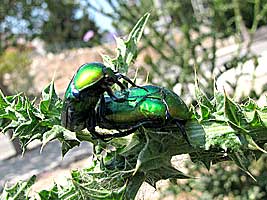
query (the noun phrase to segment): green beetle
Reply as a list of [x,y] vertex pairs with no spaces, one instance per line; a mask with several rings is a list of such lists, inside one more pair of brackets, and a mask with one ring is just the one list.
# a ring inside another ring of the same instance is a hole
[[[117,129],[115,130],[127,129],[127,131],[119,131],[118,133],[105,135],[98,135],[98,137],[107,138],[119,137],[124,136],[133,132],[138,128],[142,126],[146,128],[160,128],[166,126],[164,125],[172,124],[176,125],[187,141],[189,143],[184,127],[186,121],[191,118],[191,113],[186,105],[183,101],[178,95],[171,91],[165,88],[157,86],[148,85],[142,87],[145,89],[142,89],[135,87],[128,89],[128,93],[127,100],[120,102],[114,102],[111,98],[107,96],[102,98],[100,105],[97,111],[97,123],[99,127],[109,129]],[[114,93],[119,96],[121,92]]]
[[116,97],[111,89],[112,84],[117,84],[124,92],[126,88],[119,80],[121,77],[131,84],[137,87],[129,78],[119,73],[114,72],[111,68],[106,67],[101,63],[94,63],[87,63],[81,66],[73,77],[68,86],[64,96],[63,107],[61,115],[61,122],[63,126],[72,131],[79,131],[86,128],[93,133],[96,125],[96,113],[95,109],[102,95],[106,92],[113,101],[118,102],[124,101],[124,95],[120,98]]

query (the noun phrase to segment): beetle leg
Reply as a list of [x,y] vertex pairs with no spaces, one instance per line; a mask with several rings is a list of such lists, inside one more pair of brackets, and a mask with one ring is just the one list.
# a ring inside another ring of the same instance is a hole
[[91,134],[93,139],[99,138],[102,135],[100,135],[95,131],[96,121],[96,113],[94,109],[91,109],[89,112],[89,116],[86,121],[86,127],[87,129],[90,133]]
[[149,91],[145,88],[141,86],[136,85],[133,81],[126,76],[125,76],[121,74],[119,74],[118,78],[122,78],[128,82],[133,86],[138,88],[143,89],[148,92]]
[[110,87],[106,87],[105,89],[110,97],[111,97],[112,100],[116,102],[123,102],[127,99],[123,98],[119,98],[115,95]]
[[[190,143],[184,127],[179,121],[180,120],[174,119],[174,122],[178,128],[180,132],[190,147],[191,145],[192,147],[191,143]],[[166,120],[171,120],[172,118],[171,114],[170,114],[168,105],[166,101],[165,102],[165,97],[166,97],[164,94],[164,98],[162,100],[166,107]]]
[[115,129],[119,132],[117,133],[112,134],[113,136],[114,138],[114,136],[117,137],[123,137],[128,135],[136,131],[141,127],[147,124],[147,121],[143,121],[145,122],[141,122],[135,125],[130,127],[129,129],[124,131],[120,131],[119,129]]
[[183,125],[178,121],[180,120],[175,119],[174,121],[175,123],[182,135],[185,139],[189,146],[192,146],[190,142],[189,143],[189,139],[187,135],[185,130],[184,125]]
[[98,133],[95,129],[95,126],[92,126],[88,124],[87,126],[87,130],[89,131],[92,136],[92,139],[100,139],[106,142],[106,141],[111,140],[106,138],[110,138],[113,136],[108,136],[112,134],[106,135]]
[[138,130],[138,128],[142,126],[143,125],[137,125],[135,126],[134,126],[127,130],[123,131],[122,131],[118,129],[117,128],[118,133],[111,134],[113,138],[114,137],[124,137],[133,133]]
[[170,119],[171,117],[171,115],[169,111],[169,107],[167,103],[164,98],[162,100],[164,104],[166,107],[166,120]]
[[128,89],[127,88],[124,84],[117,80],[116,79],[115,83],[118,84],[121,89],[122,90]]
[[94,130],[96,129],[90,131],[90,132],[92,136],[92,139],[100,139],[105,142],[106,142],[112,139],[112,134],[101,134],[96,131]]
[[139,127],[134,127],[127,130],[123,131],[122,131],[118,129],[117,130],[118,132],[117,133],[109,134],[104,134],[100,136],[104,139],[109,139],[107,138],[111,139],[120,137],[124,137],[131,134],[136,131]]
[[61,125],[66,128],[68,128],[68,115],[69,107],[68,105],[66,109],[63,108],[61,114]]
[[120,137],[124,137],[131,134],[136,131],[139,127],[137,127],[129,129],[125,131],[116,130],[118,131],[117,133],[109,134],[101,134],[96,131],[94,130],[96,129],[90,130],[91,135],[92,133],[93,139],[100,139],[106,142],[107,141],[111,140],[111,139]]
[[102,115],[104,114],[103,111],[104,113],[103,108],[105,105],[105,99],[104,95],[101,95],[100,102],[100,106],[97,107],[97,112],[96,110],[97,116],[97,122],[101,121]]

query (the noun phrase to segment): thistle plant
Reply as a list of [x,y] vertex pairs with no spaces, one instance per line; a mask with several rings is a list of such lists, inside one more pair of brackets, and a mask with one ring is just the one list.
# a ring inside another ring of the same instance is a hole
[[[72,171],[68,186],[63,187],[56,184],[49,190],[39,191],[39,198],[47,200],[64,199],[134,199],[141,185],[146,182],[155,188],[157,181],[165,179],[191,179],[190,174],[185,174],[174,167],[171,162],[173,156],[188,153],[193,162],[201,162],[209,169],[212,164],[228,160],[235,162],[236,164],[253,178],[253,175],[249,172],[248,167],[251,161],[258,159],[265,152],[264,145],[267,140],[267,107],[260,108],[251,98],[242,104],[236,103],[223,92],[217,91],[215,86],[213,98],[209,99],[198,86],[197,78],[195,78],[195,89],[197,105],[190,108],[191,117],[185,124],[186,133],[189,140],[189,144],[182,135],[176,126],[168,125],[159,129],[147,128],[140,128],[134,133],[125,137],[113,139],[105,142],[101,140],[93,139],[88,131],[71,132],[60,125],[60,117],[62,106],[62,101],[56,94],[53,81],[42,91],[42,98],[38,106],[22,94],[11,96],[5,96],[0,92],[0,127],[4,133],[7,129],[14,129],[13,137],[19,138],[24,151],[30,142],[37,139],[42,142],[41,150],[48,142],[58,139],[62,145],[62,157],[70,149],[84,141],[93,143],[95,159],[88,168]],[[138,22],[129,35],[126,41],[117,38],[117,56],[113,58],[102,56],[106,65],[113,67],[123,73],[127,73],[128,68],[134,61],[137,55],[137,43],[140,39],[149,15],[145,14]],[[20,182],[13,186],[6,186],[0,199],[35,199],[27,194],[35,179],[34,175],[29,181]],[[112,130],[104,130],[108,133],[112,133]]]

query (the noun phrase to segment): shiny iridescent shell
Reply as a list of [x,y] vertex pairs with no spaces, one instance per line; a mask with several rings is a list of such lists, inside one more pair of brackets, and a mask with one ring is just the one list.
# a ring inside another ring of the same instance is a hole
[[[187,106],[179,96],[173,92],[165,88],[157,86],[148,85],[143,87],[147,89],[138,88],[134,87],[129,89],[129,94],[125,102],[114,102],[108,97],[105,98],[105,103],[101,105],[101,116],[104,122],[103,126],[107,128],[112,128],[112,124],[114,124],[121,128],[128,128],[127,126],[135,125],[142,122],[147,122],[153,126],[157,126],[157,122],[159,122],[158,127],[165,123],[168,118],[171,119],[186,120],[191,118],[191,114]],[[119,96],[121,92],[117,92],[116,95]]]
[[69,84],[65,94],[65,98],[75,98],[75,94],[76,94],[85,89],[95,84],[103,78],[105,74],[104,74],[103,70],[107,68],[101,63],[86,63],[79,68],[77,72],[73,77],[70,83]]

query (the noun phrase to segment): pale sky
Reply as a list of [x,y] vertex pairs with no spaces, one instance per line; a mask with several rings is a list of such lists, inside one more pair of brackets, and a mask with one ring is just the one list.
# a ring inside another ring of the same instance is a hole
[[[111,32],[115,32],[115,30],[112,26],[112,20],[109,18],[105,16],[98,12],[93,11],[95,10],[89,9],[91,14],[92,12],[93,14],[93,18],[94,18],[97,25],[103,29],[101,30],[109,30]],[[91,2],[95,7],[100,8],[100,6],[107,12],[112,12],[112,9],[106,1],[107,0],[90,0],[90,4]]]

